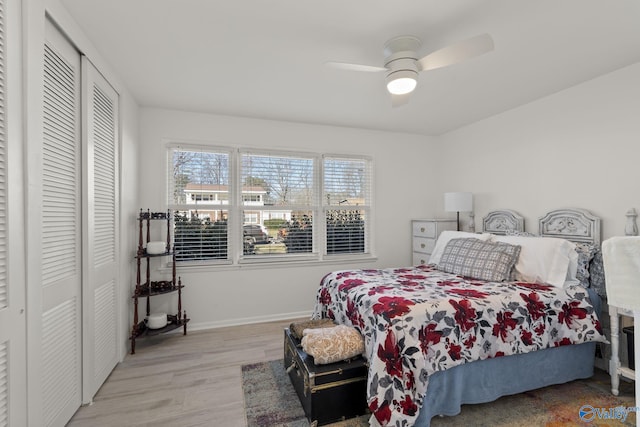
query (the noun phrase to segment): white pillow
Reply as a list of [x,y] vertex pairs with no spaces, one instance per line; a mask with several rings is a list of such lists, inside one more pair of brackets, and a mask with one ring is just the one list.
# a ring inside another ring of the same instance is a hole
[[467,232],[459,231],[454,231],[446,230],[442,231],[437,240],[433,251],[431,255],[429,260],[429,264],[439,264],[442,254],[449,240],[456,238],[475,238],[483,241],[487,241],[493,236],[489,233],[485,233],[479,234]]
[[580,282],[577,277],[578,261],[579,257],[578,253],[576,249],[576,245],[574,243],[574,249],[569,252],[569,256],[570,260],[569,267],[567,273],[567,281],[576,281]]
[[573,276],[575,279],[575,269],[572,263],[577,262],[573,257],[575,250],[575,244],[565,239],[546,237],[504,236],[493,235],[492,240],[521,246],[520,256],[515,266],[515,281],[542,283],[559,287],[563,287],[564,283]]

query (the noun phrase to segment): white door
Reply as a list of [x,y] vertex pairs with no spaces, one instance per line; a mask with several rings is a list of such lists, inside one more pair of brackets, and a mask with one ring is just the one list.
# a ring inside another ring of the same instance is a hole
[[84,186],[83,203],[84,207],[83,234],[84,261],[83,300],[83,346],[84,350],[83,389],[83,403],[89,403],[118,361],[117,279],[119,274],[118,257],[118,172],[118,95],[87,58],[82,56],[83,104],[82,115],[83,125],[83,145],[84,159],[83,164]]
[[82,388],[81,305],[82,242],[81,203],[80,86],[80,55],[64,37],[47,19],[45,31],[44,64],[44,90],[41,201],[41,259],[42,313],[41,320],[42,426],[63,426],[72,416],[80,405]]
[[21,102],[20,28],[17,24],[20,20],[20,2],[0,0],[0,426],[22,426],[27,424],[26,397],[26,341],[24,256],[23,179],[22,161]]

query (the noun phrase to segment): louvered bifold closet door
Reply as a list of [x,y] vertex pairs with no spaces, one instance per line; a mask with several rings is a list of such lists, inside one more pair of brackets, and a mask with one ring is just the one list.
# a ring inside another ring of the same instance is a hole
[[42,258],[41,272],[42,286],[42,372],[43,424],[47,426],[62,426],[70,419],[81,403],[82,372],[81,323],[81,172],[80,131],[80,55],[47,19],[45,34],[43,130],[42,173]]
[[26,347],[25,291],[24,230],[23,153],[21,99],[22,80],[20,24],[21,3],[17,0],[0,0],[0,426],[27,426]]
[[89,403],[118,361],[117,280],[119,270],[117,261],[118,207],[118,95],[87,58],[82,57],[83,81],[83,130],[85,197],[84,224],[84,274],[83,287],[84,329],[83,338],[84,358],[83,401]]
[[5,97],[5,29],[4,12],[5,6],[4,1],[0,0],[0,426],[7,426],[9,422],[9,402],[8,398],[11,380],[9,372],[9,350],[10,340],[8,324],[8,307],[7,256],[7,186],[6,149],[7,145],[6,132]]

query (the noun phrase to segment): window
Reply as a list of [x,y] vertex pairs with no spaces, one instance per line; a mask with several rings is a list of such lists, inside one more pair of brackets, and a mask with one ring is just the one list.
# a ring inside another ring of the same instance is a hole
[[243,194],[242,196],[243,202],[251,202],[260,203],[262,202],[262,198],[261,195],[251,194]]
[[259,222],[259,217],[258,213],[252,212],[246,212],[245,210],[244,220],[244,224],[258,224]]
[[[271,228],[266,230],[269,235],[269,243],[245,245],[244,255],[314,254],[313,230],[314,226],[314,212],[317,205],[318,191],[315,182],[318,161],[317,156],[282,153],[245,151],[240,153],[240,178],[242,186],[243,200],[242,207],[244,216],[248,216],[260,204],[261,217],[267,217],[271,211],[288,211],[292,220],[279,224],[270,222]],[[258,195],[265,198],[255,201],[251,198]]]
[[366,226],[370,208],[370,178],[369,161],[362,159],[355,159],[331,157],[324,157],[323,187],[325,207],[326,237],[326,254],[352,254],[368,252],[366,233]]
[[169,208],[175,212],[174,240],[177,260],[181,262],[220,262],[231,263],[261,261],[280,261],[369,254],[369,220],[371,205],[371,160],[364,157],[340,157],[317,154],[268,151],[223,149],[169,145]]
[[227,260],[229,256],[228,245],[228,226],[229,211],[227,204],[213,203],[203,196],[215,192],[229,192],[229,169],[230,153],[222,151],[209,151],[193,149],[180,149],[176,147],[169,150],[169,209],[174,211],[174,243],[177,261],[196,261]]

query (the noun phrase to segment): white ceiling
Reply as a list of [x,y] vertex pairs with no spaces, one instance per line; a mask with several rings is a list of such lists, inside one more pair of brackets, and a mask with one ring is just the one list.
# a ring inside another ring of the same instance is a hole
[[[437,135],[521,105],[636,62],[640,61],[640,0],[626,0],[226,0],[60,0],[141,105],[209,113]],[[384,83],[384,73],[359,73],[326,68],[325,61],[342,61],[383,66],[383,45],[387,39],[400,35],[415,35],[423,41],[420,56],[442,47],[482,33],[493,35],[495,51],[454,66],[421,73],[416,91],[407,105],[392,108]]]

